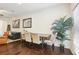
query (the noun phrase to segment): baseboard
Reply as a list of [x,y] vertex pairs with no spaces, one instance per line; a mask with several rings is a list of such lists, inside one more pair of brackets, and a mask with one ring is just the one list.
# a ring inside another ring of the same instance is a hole
[[9,43],[21,40],[22,39],[18,39],[14,40],[8,39],[7,43]]

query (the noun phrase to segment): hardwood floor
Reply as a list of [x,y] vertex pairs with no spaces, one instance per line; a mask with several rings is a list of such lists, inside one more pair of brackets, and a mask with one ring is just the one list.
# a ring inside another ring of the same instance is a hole
[[33,44],[34,43],[29,44],[29,42],[22,41],[18,41],[16,42],[10,43],[8,44],[0,45],[0,55],[72,55],[71,51],[68,49],[64,49],[64,52],[60,52],[59,48],[57,47],[56,46],[54,50],[52,50],[52,48],[48,47],[50,46],[47,46],[43,48],[41,48],[41,45]]

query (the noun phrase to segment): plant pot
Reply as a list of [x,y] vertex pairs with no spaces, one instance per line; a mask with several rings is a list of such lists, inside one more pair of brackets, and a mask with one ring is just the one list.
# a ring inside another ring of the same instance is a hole
[[64,52],[64,45],[60,44],[60,52]]

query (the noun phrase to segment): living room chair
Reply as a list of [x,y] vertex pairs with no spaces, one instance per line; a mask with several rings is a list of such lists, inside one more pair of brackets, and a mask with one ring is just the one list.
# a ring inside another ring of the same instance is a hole
[[32,42],[38,44],[40,44],[41,40],[40,42],[39,37],[37,33],[31,33]]
[[0,37],[0,44],[6,44],[7,42],[8,37],[9,33],[8,32],[4,32],[3,36]]
[[44,44],[46,44],[48,46],[52,45],[51,35],[50,35],[44,40]]
[[30,32],[26,32],[25,35],[25,41],[30,42],[31,42],[31,38],[30,34],[31,36]]
[[48,44],[52,43],[51,42],[51,36],[50,34],[44,42]]
[[39,37],[37,33],[31,33],[31,44],[32,42],[31,47],[35,49],[40,48],[39,45],[41,41],[40,42]]

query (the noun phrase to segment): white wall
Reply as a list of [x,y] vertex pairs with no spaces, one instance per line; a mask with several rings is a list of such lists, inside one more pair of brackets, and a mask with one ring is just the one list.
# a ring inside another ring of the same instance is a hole
[[[69,16],[70,16],[70,12],[71,14],[70,10],[70,6],[67,4],[61,4],[63,5],[52,6],[48,8],[37,11],[33,13],[28,14],[21,16],[17,17],[13,17],[12,20],[18,19],[22,20],[20,22],[20,28],[16,29],[13,29],[12,27],[12,31],[23,31],[24,29],[23,27],[22,29],[22,21],[24,18],[28,18],[31,17],[32,19],[32,28],[27,28],[29,29],[26,28],[25,30],[32,32],[39,33],[48,33],[46,34],[51,33],[50,28],[51,28],[51,24],[57,19],[66,15]],[[65,41],[65,46],[66,48],[70,48],[70,44],[69,46],[70,42],[71,41]],[[56,39],[55,44],[57,47],[59,43]],[[13,23],[11,22],[10,22],[11,24]]]

